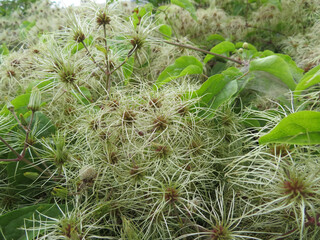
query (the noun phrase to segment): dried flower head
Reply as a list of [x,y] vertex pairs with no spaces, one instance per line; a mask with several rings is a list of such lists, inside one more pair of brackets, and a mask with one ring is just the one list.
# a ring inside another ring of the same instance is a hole
[[86,38],[84,33],[80,30],[78,30],[74,32],[73,37],[74,41],[78,42],[79,43],[83,42],[85,39]]
[[102,26],[110,24],[111,20],[111,19],[107,14],[105,11],[101,11],[97,14],[96,21],[98,25],[98,26]]

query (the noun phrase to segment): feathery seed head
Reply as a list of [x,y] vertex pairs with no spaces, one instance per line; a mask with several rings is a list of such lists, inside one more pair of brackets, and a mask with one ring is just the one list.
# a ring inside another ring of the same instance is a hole
[[73,35],[73,40],[79,43],[83,42],[86,38],[85,34],[80,30],[78,30],[74,32]]
[[166,129],[168,125],[168,121],[166,117],[163,115],[159,115],[161,116],[158,116],[154,119],[153,124],[155,130],[159,130],[162,131]]
[[97,14],[96,21],[99,27],[100,26],[106,25],[110,24],[111,20],[111,19],[107,14],[105,11],[101,11]]

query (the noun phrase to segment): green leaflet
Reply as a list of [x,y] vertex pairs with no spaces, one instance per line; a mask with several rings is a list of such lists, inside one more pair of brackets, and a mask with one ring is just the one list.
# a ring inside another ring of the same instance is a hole
[[4,42],[1,46],[0,44],[0,55],[8,55],[9,54],[9,50]]
[[[18,96],[14,99],[11,102],[11,103],[14,107],[14,109],[18,116],[19,116],[20,113],[24,114],[29,111],[28,106],[30,97],[30,93],[26,93]],[[10,113],[10,111],[8,110],[6,105],[5,105],[0,112],[0,114],[7,115],[11,114]]]
[[[37,132],[37,138],[39,138],[49,136],[55,133],[56,129],[52,122],[45,114],[40,111],[37,111],[34,115],[34,117],[31,125],[35,132]],[[25,114],[26,119],[27,117],[27,122],[29,122],[31,120],[29,115],[32,113],[28,112],[30,114]]]
[[[228,56],[230,51],[231,52],[235,50],[235,45],[232,43],[228,41],[225,41],[218,44],[211,49],[210,52],[218,54],[225,54],[225,52]],[[214,57],[213,55],[206,55],[205,60],[204,58],[204,63],[206,63]]]
[[209,42],[210,41],[216,41],[214,40],[221,41],[225,41],[225,38],[222,36],[218,34],[212,34],[208,36],[206,40]]
[[[251,50],[252,50],[256,52],[257,52],[257,50],[255,46],[249,43],[246,44],[248,44],[248,48],[246,49]],[[245,42],[237,42],[235,45],[236,48],[239,49],[237,48],[242,48],[244,43]]]
[[173,80],[183,76],[195,74],[201,74],[203,70],[203,67],[201,62],[194,57],[192,56],[184,56],[177,58],[174,64],[167,67],[159,76],[153,87],[154,89],[155,90],[165,84]]
[[54,87],[54,80],[50,79],[48,80],[36,80],[30,83],[29,84],[26,90],[26,93],[31,93],[33,87],[35,87],[35,86],[41,90],[46,90],[50,89]]
[[[238,89],[238,83],[236,79],[243,74],[237,68],[231,67],[219,74],[214,75],[207,79],[197,91],[193,92],[191,98],[202,97],[199,101],[199,107],[208,107],[212,109],[216,109],[222,104],[231,98],[235,94],[237,93]],[[200,115],[204,114],[204,112],[200,112]]]
[[163,34],[164,34],[163,38],[167,40],[171,39],[172,31],[171,27],[165,24],[163,25],[159,28],[159,32]]
[[297,95],[301,94],[302,91],[316,84],[320,83],[320,65],[316,67],[315,67],[305,74],[296,87],[295,92],[296,96]]
[[130,79],[133,72],[134,62],[134,56],[131,56],[127,61],[121,68],[123,72],[125,79],[124,85],[128,84]]
[[250,62],[250,66],[249,70],[252,71],[261,71],[266,72],[273,75],[279,79],[285,84],[292,90],[294,90],[296,86],[296,84],[293,78],[290,68],[285,60],[283,60],[280,56],[274,55],[254,60]]
[[188,0],[171,0],[171,3],[179,6],[188,11],[193,19],[197,21],[196,10],[192,3]]
[[76,97],[79,103],[82,104],[87,105],[91,103],[92,97],[90,91],[85,87],[82,86],[77,89],[80,91],[77,91],[73,89],[72,88],[71,94]]
[[305,145],[320,144],[320,112],[308,111],[300,111],[302,112],[297,112],[290,115],[281,120],[279,124],[267,134],[263,136],[259,139],[259,144],[274,143],[283,143],[292,144]]
[[[63,215],[57,205],[53,204],[38,204],[32,206],[20,208],[16,210],[12,211],[0,216],[0,235],[3,239],[12,240],[16,240],[37,239],[38,231],[32,231],[28,232],[28,237],[26,237],[25,230],[20,229],[26,227],[33,227],[32,221],[26,221],[26,219],[31,220],[34,218],[40,220],[40,213],[50,217],[58,218]],[[60,208],[65,209],[61,205]]]
[[288,65],[291,73],[295,82],[299,82],[303,75],[304,70],[298,67],[295,62],[294,62],[290,56],[283,54],[274,54],[282,58]]
[[107,51],[105,47],[97,44],[95,46],[97,50],[103,53],[104,53],[105,56],[107,56]]

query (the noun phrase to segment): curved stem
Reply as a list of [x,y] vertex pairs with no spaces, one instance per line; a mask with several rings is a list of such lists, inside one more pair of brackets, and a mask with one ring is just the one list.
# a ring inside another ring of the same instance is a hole
[[220,54],[218,54],[205,50],[195,47],[188,45],[186,45],[178,43],[167,41],[163,41],[168,44],[173,45],[180,47],[189,49],[201,52],[218,57],[234,62],[241,65],[245,65],[244,64],[242,61],[234,59],[230,57],[225,56]]

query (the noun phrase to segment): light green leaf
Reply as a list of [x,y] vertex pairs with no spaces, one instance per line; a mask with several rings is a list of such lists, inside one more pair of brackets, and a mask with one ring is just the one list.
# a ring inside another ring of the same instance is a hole
[[290,68],[285,60],[284,61],[281,57],[274,55],[271,56],[254,60],[250,62],[250,66],[249,70],[252,71],[262,71],[271,74],[279,79],[285,84],[292,90],[294,90],[296,86],[296,84],[291,73]]
[[31,22],[29,21],[23,21],[21,25],[20,26],[21,29],[25,29],[26,31],[30,31],[32,27],[36,25],[36,21]]
[[[11,102],[11,103],[14,107],[15,111],[17,113],[18,117],[20,113],[24,114],[29,111],[28,106],[30,97],[30,93],[26,93],[18,96],[14,99]],[[6,106],[4,106],[0,113],[1,114],[7,115],[10,114],[10,113]]]
[[298,95],[304,90],[316,84],[320,83],[320,65],[316,67],[315,67],[306,73],[300,81],[296,87],[295,92],[296,95]]
[[134,12],[130,17],[130,19],[134,27],[134,29],[136,29],[138,24],[139,24],[140,21],[136,12]]
[[188,0],[171,0],[171,3],[179,6],[188,11],[191,15],[194,20],[197,20],[196,11],[196,10],[192,3]]
[[165,24],[163,25],[159,28],[159,32],[165,35],[164,37],[163,35],[164,39],[168,40],[171,39],[172,31],[171,27]]
[[259,139],[259,144],[274,143],[282,143],[303,145],[307,145],[320,144],[320,112],[310,111],[302,111],[291,114],[280,121],[280,123],[272,130],[267,134],[263,136]]
[[[255,46],[249,43],[246,44],[248,44],[248,48],[246,49],[251,50],[252,50],[256,52],[257,50]],[[236,48],[239,49],[237,48],[242,48],[244,43],[245,42],[237,42],[235,45]]]
[[9,50],[4,42],[1,46],[0,44],[0,54],[3,55],[8,55],[9,54]]
[[176,79],[183,76],[195,74],[201,74],[203,70],[203,67],[201,62],[194,57],[192,56],[184,56],[177,58],[174,64],[167,67],[159,76],[153,88],[156,89],[169,82],[172,80]]
[[[235,50],[235,45],[232,43],[228,41],[225,41],[218,44],[211,49],[210,52],[218,54],[226,54],[228,57],[229,53]],[[213,55],[206,55],[205,60],[204,58],[204,63],[206,63],[214,57]]]
[[225,41],[225,38],[222,36],[218,34],[212,34],[208,36],[206,40],[208,41],[212,41],[216,40],[221,41]]
[[96,44],[95,46],[97,50],[103,53],[104,53],[105,56],[107,56],[107,50],[105,49],[106,48],[100,45],[98,45]]

